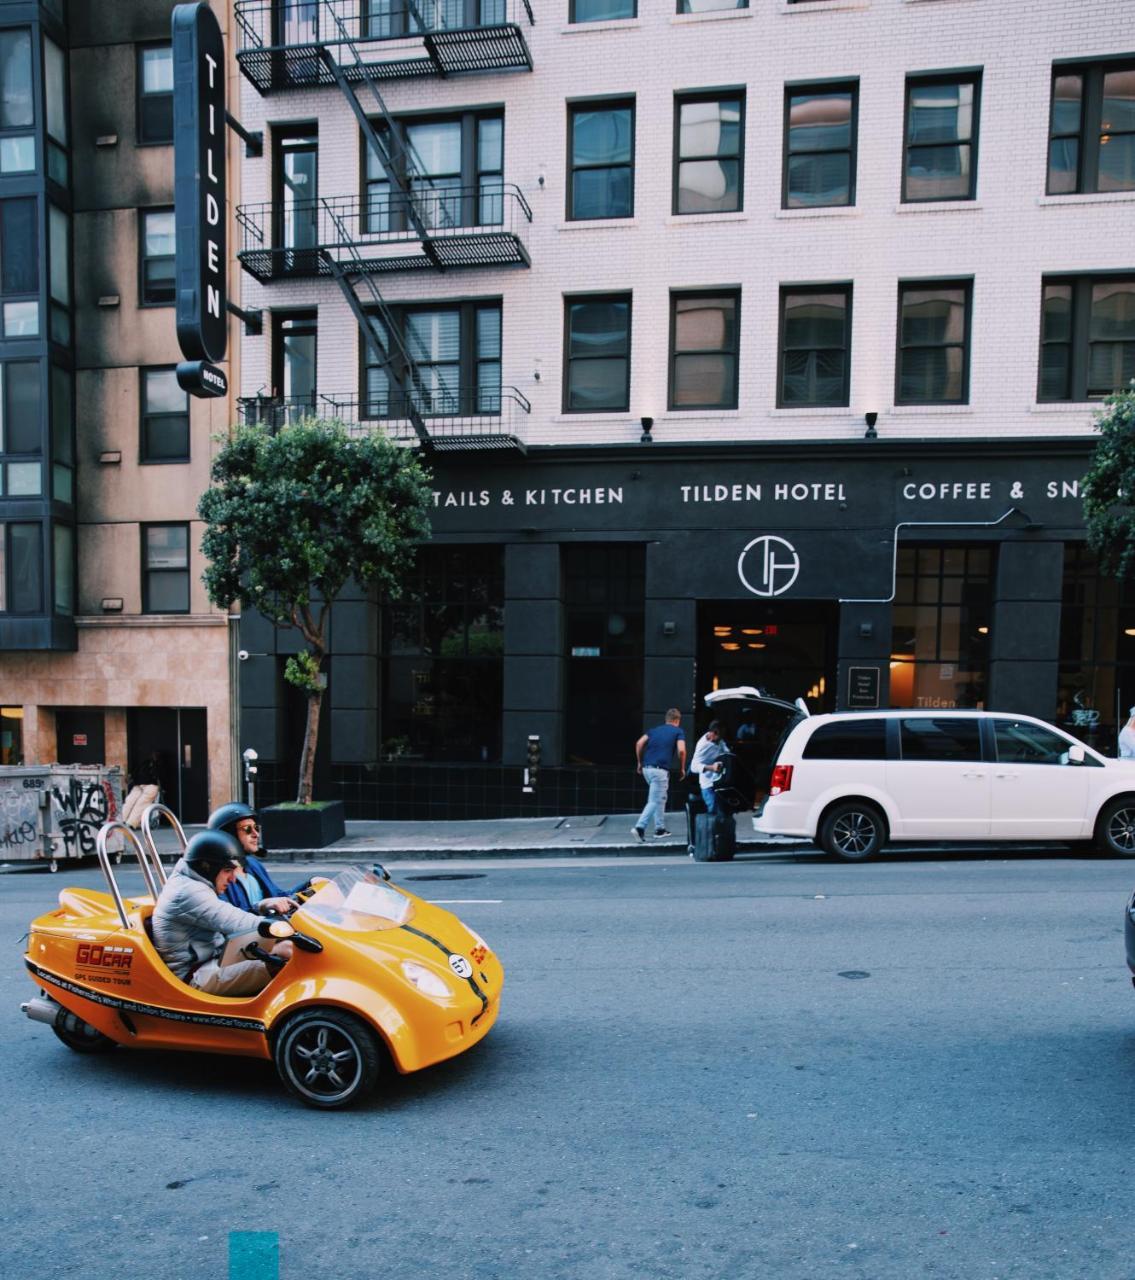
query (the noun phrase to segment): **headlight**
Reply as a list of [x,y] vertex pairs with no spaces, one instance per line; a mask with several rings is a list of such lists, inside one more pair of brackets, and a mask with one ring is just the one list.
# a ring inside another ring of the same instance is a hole
[[435,998],[449,997],[452,993],[447,983],[437,974],[416,962],[405,960],[401,962],[403,973],[409,982],[422,993]]

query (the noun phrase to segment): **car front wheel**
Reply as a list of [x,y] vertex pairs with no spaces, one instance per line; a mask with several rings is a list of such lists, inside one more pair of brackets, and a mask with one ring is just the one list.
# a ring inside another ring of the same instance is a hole
[[885,837],[885,827],[883,817],[875,807],[864,802],[848,801],[834,806],[825,816],[820,828],[819,843],[828,855],[848,861],[863,861],[874,857],[882,847]]
[[1101,813],[1097,826],[1097,842],[1101,849],[1115,856],[1127,858],[1135,858],[1135,798],[1129,797],[1116,800],[1107,805]]
[[274,1057],[277,1072],[288,1090],[309,1106],[319,1109],[336,1109],[349,1106],[373,1092],[381,1071],[382,1057],[378,1038],[372,1029],[358,1017],[338,1009],[314,1009],[301,1012],[289,1019],[275,1040]]

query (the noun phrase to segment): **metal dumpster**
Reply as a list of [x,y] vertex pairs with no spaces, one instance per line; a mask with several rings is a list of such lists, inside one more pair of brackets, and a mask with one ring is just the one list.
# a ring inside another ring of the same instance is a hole
[[[49,765],[0,766],[0,863],[38,861],[54,873],[63,862],[95,856],[95,838],[102,823],[120,817],[123,802],[122,771],[118,766],[53,764]],[[121,859],[123,839],[120,833],[107,845],[116,861]]]

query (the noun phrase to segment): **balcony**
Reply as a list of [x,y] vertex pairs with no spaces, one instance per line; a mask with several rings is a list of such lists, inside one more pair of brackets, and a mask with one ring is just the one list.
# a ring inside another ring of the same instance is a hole
[[535,24],[529,0],[238,0],[234,11],[240,38],[236,56],[242,72],[260,93],[330,85],[336,82],[321,50],[340,63],[348,80],[357,83],[367,78],[379,81],[490,71],[532,70],[532,58],[523,34],[523,23]]
[[[264,284],[279,280],[331,276],[330,256],[354,273],[362,271],[373,274],[439,269],[504,266],[531,266],[526,244],[532,212],[521,191],[513,185],[494,182],[490,187],[418,188],[410,192],[296,202],[283,206],[269,202],[238,207],[237,218],[241,228],[241,247],[237,255],[244,269]],[[409,216],[411,203],[426,236],[421,239]]]
[[[430,449],[441,452],[526,450],[527,425],[532,406],[523,393],[513,387],[502,387],[495,391],[456,395],[423,391],[413,394],[413,404],[428,432]],[[256,396],[239,399],[238,412],[244,425],[265,425],[273,431],[311,417],[339,420],[347,425],[351,435],[380,430],[397,442],[410,445],[419,443],[419,436],[409,416],[406,396],[390,395],[368,402],[348,393],[290,399]]]

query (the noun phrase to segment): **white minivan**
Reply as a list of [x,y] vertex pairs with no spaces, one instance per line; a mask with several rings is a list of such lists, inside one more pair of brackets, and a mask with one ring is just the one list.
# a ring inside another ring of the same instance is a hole
[[1135,760],[1106,758],[1064,732],[1034,717],[987,711],[900,709],[809,715],[799,702],[794,707],[747,686],[708,694],[706,701],[716,714],[726,711],[763,722],[765,751],[748,761],[748,772],[755,782],[754,830],[760,835],[795,836],[813,840],[831,855],[855,862],[872,857],[889,841],[1091,842],[1116,856],[1135,857]]

